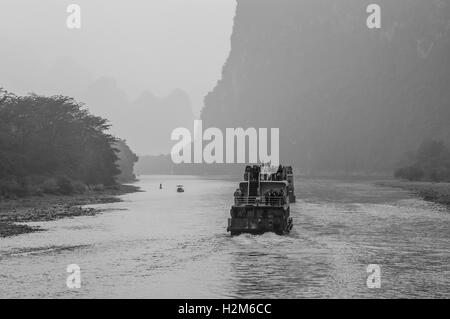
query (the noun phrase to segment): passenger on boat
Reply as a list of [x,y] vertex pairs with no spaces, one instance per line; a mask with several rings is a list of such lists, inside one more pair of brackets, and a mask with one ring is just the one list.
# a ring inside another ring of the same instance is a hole
[[251,180],[252,170],[251,166],[246,166],[245,173],[245,181],[247,181]]
[[278,191],[274,191],[273,196],[273,201],[272,205],[277,206],[279,205],[279,193]]
[[265,192],[264,197],[265,201],[265,205],[269,205],[270,201],[270,191],[266,191],[268,192]]
[[268,194],[267,199],[268,197],[268,204],[272,206],[275,198],[273,197],[275,197],[275,193],[273,189],[271,189]]
[[279,165],[276,175],[276,180],[278,181],[282,180],[283,169],[282,165]]
[[236,190],[234,194],[235,200],[235,205],[239,205],[239,200],[242,198],[243,194],[240,188],[236,189]]
[[283,189],[281,189],[280,194],[280,200],[282,207],[285,203],[285,195]]
[[260,169],[260,167],[256,165],[254,165],[252,169],[252,180],[255,181],[259,179]]

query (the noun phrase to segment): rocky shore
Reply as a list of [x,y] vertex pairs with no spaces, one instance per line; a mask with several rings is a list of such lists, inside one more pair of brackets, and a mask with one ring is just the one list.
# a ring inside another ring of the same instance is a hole
[[92,208],[85,208],[81,206],[87,205],[117,202],[121,199],[117,196],[139,191],[138,187],[130,185],[120,185],[110,188],[105,188],[104,190],[90,191],[82,194],[66,196],[60,195],[53,195],[37,196],[10,200],[0,201],[0,238],[44,230],[43,228],[27,226],[21,223],[33,222],[50,221],[64,218],[80,216],[91,216],[102,212],[101,210]]
[[450,183],[443,183],[421,182],[395,181],[384,181],[377,183],[383,186],[395,187],[404,189],[412,192],[423,198],[424,200],[448,206],[450,209]]

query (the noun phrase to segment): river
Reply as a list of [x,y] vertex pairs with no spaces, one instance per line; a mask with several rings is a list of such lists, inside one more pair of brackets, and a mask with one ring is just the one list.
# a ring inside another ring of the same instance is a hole
[[[402,190],[378,186],[371,181],[355,180],[296,179],[297,203],[290,206],[294,222],[293,232],[285,237],[273,234],[230,236],[226,231],[227,220],[237,180],[178,176],[142,176],[137,184],[144,192],[122,195],[123,202],[93,206],[107,211],[96,216],[82,217],[28,225],[44,227],[47,231],[0,239],[0,298],[220,298],[450,298],[450,212],[444,207],[423,201]],[[81,269],[81,289],[68,289],[66,285],[67,267],[76,263]],[[369,264],[378,264],[381,270],[381,288],[369,289],[366,282],[368,277],[367,268]],[[176,184],[184,184],[186,193],[176,193]],[[160,182],[165,188],[159,190]]]

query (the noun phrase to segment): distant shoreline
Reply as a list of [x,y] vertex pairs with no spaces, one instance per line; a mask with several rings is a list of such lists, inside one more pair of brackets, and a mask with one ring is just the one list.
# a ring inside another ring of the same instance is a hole
[[87,205],[119,202],[122,200],[117,196],[140,191],[139,187],[132,185],[124,185],[122,184],[115,187],[106,188],[99,191],[89,191],[83,194],[71,195],[51,195],[27,197],[11,200],[0,201],[0,238],[8,237],[45,230],[39,227],[32,227],[21,223],[51,221],[66,218],[81,216],[91,216],[104,212],[99,209],[81,207]]
[[404,181],[396,180],[386,181],[377,182],[377,185],[390,187],[399,188],[410,191],[415,194],[421,197],[425,200],[431,202],[447,206],[450,209],[450,183],[417,182]]

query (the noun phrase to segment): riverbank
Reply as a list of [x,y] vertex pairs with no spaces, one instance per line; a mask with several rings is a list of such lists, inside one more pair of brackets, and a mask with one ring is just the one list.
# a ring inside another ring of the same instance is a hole
[[450,209],[450,183],[443,183],[421,182],[395,181],[383,181],[376,183],[382,186],[386,186],[404,189],[412,192],[423,198],[424,200],[448,206]]
[[81,206],[94,204],[111,203],[121,201],[118,196],[126,194],[141,191],[138,187],[131,185],[120,185],[102,190],[90,191],[82,194],[63,196],[65,195],[52,195],[36,196],[10,200],[0,201],[0,237],[6,237],[45,230],[41,228],[24,225],[21,223],[34,222],[50,221],[64,218],[82,216],[91,216],[102,212],[101,210],[90,208],[84,208]]

